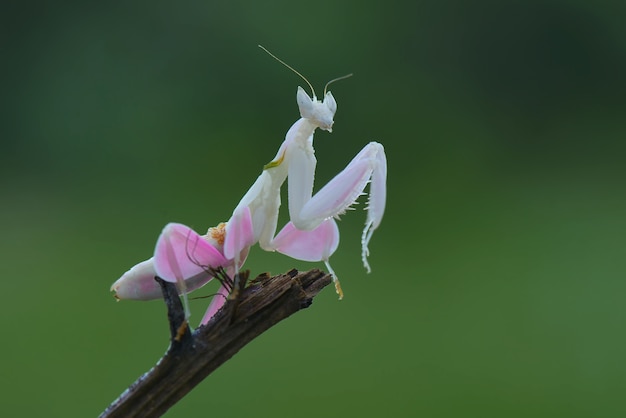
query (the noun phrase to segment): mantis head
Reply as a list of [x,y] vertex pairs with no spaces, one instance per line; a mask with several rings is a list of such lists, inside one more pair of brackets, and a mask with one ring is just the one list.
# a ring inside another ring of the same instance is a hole
[[337,109],[337,105],[335,100],[330,91],[326,92],[323,101],[319,101],[314,95],[311,99],[302,87],[298,87],[297,97],[297,101],[300,111],[301,117],[307,119],[312,123],[321,129],[332,132],[332,128],[334,115]]
[[258,46],[268,54],[293,72],[305,81],[312,91],[313,97],[309,96],[302,87],[298,87],[297,100],[300,112],[302,118],[309,120],[314,126],[332,133],[332,128],[334,115],[337,109],[337,105],[335,100],[330,91],[327,91],[328,86],[336,81],[351,77],[351,73],[334,79],[328,82],[324,89],[324,97],[322,101],[317,100],[315,92],[310,82],[299,72],[259,44]]

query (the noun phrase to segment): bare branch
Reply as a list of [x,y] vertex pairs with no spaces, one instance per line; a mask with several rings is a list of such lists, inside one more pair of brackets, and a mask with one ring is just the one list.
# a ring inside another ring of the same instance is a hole
[[238,281],[239,287],[233,294],[238,296],[227,300],[223,307],[207,324],[191,332],[184,318],[183,308],[174,285],[160,280],[168,310],[171,338],[169,349],[153,368],[135,382],[101,414],[101,418],[159,417],[182,398],[206,377],[253,339],[280,321],[294,313],[311,305],[313,298],[332,281],[332,277],[319,270],[315,269],[301,273],[295,270],[273,277],[267,275],[259,276],[244,288],[249,272],[242,272]]

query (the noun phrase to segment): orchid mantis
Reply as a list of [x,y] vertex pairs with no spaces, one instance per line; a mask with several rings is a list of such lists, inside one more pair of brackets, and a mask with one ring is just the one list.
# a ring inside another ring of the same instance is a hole
[[[339,233],[334,219],[345,212],[363,192],[367,184],[371,181],[367,222],[362,234],[362,260],[367,271],[371,271],[367,258],[369,254],[368,245],[374,230],[379,226],[384,212],[386,199],[386,158],[383,146],[376,142],[371,142],[350,162],[346,168],[313,196],[313,186],[316,162],[313,145],[313,134],[317,128],[331,132],[337,105],[332,93],[327,90],[329,84],[350,75],[331,80],[325,87],[322,101],[317,99],[313,87],[300,73],[262,47],[266,52],[302,78],[312,90],[311,98],[301,86],[297,90],[297,100],[301,117],[289,130],[274,159],[265,166],[262,173],[234,210],[233,217],[238,220],[251,219],[253,236],[232,233],[233,229],[240,225],[240,221],[227,223],[224,251],[225,257],[236,259],[236,254],[257,241],[263,250],[280,252],[293,258],[305,261],[323,261],[332,275],[339,298],[344,296],[336,274],[329,263],[329,259],[338,247]],[[290,221],[275,237],[280,203],[280,189],[287,177]]]
[[[369,273],[370,268],[367,258],[369,253],[368,244],[375,229],[379,226],[384,212],[386,193],[386,160],[383,145],[372,141],[350,162],[346,168],[314,195],[312,191],[316,164],[313,145],[313,132],[318,128],[331,132],[337,106],[334,98],[330,92],[325,92],[323,101],[317,100],[314,93],[312,98],[299,86],[297,96],[301,117],[291,128],[273,160],[265,166],[263,171],[246,195],[242,199],[234,211],[233,218],[251,218],[254,236],[245,239],[230,232],[236,223],[227,222],[224,255],[232,258],[248,244],[256,242],[266,251],[276,251],[302,261],[323,261],[333,277],[340,300],[343,296],[339,281],[328,261],[337,248],[339,240],[339,232],[334,218],[344,213],[357,199],[371,180],[367,222],[362,235],[362,260]],[[280,189],[287,177],[290,221],[275,237],[280,203]],[[230,241],[234,236],[242,242],[238,245]]]
[[[313,145],[313,134],[317,128],[331,132],[337,107],[335,99],[327,88],[334,80],[326,84],[322,101],[317,99],[313,87],[300,73],[261,47],[273,57],[304,79],[312,91],[312,98],[300,86],[296,94],[301,117],[289,130],[275,157],[265,165],[261,174],[241,200],[227,223],[212,229],[203,237],[181,224],[168,224],[159,238],[153,258],[138,264],[112,285],[118,299],[154,299],[160,297],[160,291],[153,279],[155,275],[175,283],[183,295],[204,285],[214,276],[215,269],[222,268],[232,277],[242,265],[251,246],[257,243],[265,250],[278,252],[302,261],[323,261],[333,277],[340,300],[343,294],[339,281],[328,261],[339,244],[339,231],[335,220],[355,203],[370,182],[367,219],[361,238],[363,264],[369,273],[368,246],[374,230],[379,226],[385,209],[387,164],[383,146],[375,141],[366,145],[340,173],[313,195],[313,189],[316,161]],[[288,204],[290,221],[276,234],[280,204],[280,188],[288,179]],[[211,304],[202,322],[206,322],[225,300],[217,296]],[[227,292],[229,287],[223,283],[220,293]]]

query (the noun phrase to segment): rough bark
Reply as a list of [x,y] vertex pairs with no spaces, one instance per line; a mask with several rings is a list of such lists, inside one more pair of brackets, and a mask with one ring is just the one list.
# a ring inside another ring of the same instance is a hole
[[100,418],[133,417],[159,417],[183,397],[212,372],[235,354],[244,346],[267,329],[296,312],[311,305],[313,298],[332,281],[332,277],[319,270],[315,269],[305,272],[292,271],[276,276],[261,275],[246,286],[249,272],[242,272],[236,281],[236,288],[219,312],[205,325],[191,331],[186,321],[182,305],[175,286],[159,279],[168,311],[171,339],[169,349],[153,368],[142,376],[125,391],[101,414]]

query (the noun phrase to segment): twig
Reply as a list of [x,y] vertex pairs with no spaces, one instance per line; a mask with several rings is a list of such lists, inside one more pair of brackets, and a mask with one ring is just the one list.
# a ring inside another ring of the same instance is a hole
[[159,417],[182,398],[206,377],[253,339],[283,319],[311,304],[314,297],[331,281],[332,277],[319,270],[315,269],[300,273],[296,269],[275,277],[260,276],[252,281],[248,287],[244,287],[250,273],[242,272],[239,278],[239,294],[237,298],[229,299],[208,324],[191,332],[184,316],[183,308],[174,285],[160,280],[168,311],[171,339],[168,350],[152,369],[142,376],[125,391],[101,414],[101,418]]

